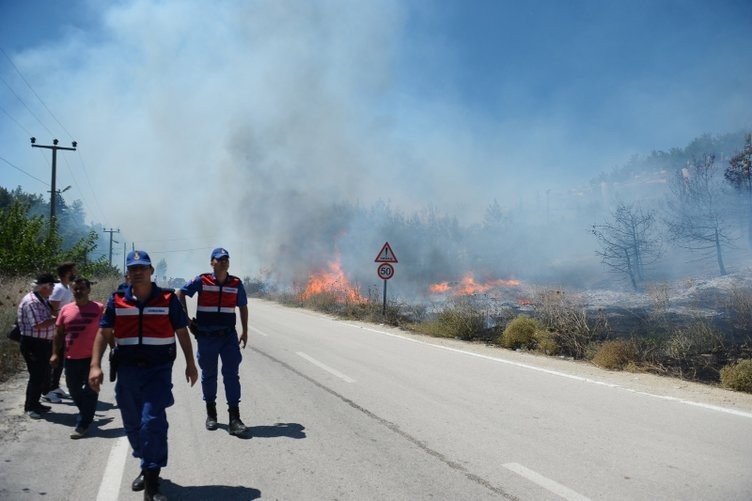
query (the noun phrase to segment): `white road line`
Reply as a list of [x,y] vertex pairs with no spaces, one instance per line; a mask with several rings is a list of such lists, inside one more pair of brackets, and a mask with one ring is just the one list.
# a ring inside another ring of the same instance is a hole
[[126,436],[117,439],[110,452],[105,470],[102,479],[97,496],[97,501],[117,501],[122,481],[122,478],[129,448],[129,443]]
[[388,336],[453,352],[497,362],[524,368],[552,375],[571,379],[593,384],[619,389],[641,395],[679,403],[734,415],[752,419],[752,413],[726,407],[703,403],[665,395],[661,395],[637,390],[615,384],[579,376],[526,364],[466,351],[455,348],[429,343],[415,339],[375,329],[352,324],[347,324],[353,327]]
[[249,330],[253,331],[263,336],[267,337],[268,335],[268,334],[252,326],[249,326]]
[[296,354],[320,368],[341,379],[348,383],[354,383],[355,380],[324,364],[306,354],[302,352],[296,352]]
[[549,491],[569,501],[590,501],[590,499],[574,491],[563,485],[517,463],[509,463],[502,465],[507,469],[527,479]]

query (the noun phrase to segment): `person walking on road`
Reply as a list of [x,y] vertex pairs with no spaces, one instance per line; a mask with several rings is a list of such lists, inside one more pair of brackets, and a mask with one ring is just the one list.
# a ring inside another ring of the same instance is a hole
[[[85,436],[93,420],[98,400],[98,394],[87,385],[94,341],[102,315],[103,304],[89,299],[92,283],[86,278],[76,277],[72,287],[75,301],[62,307],[56,321],[57,331],[54,339],[50,365],[54,368],[64,363],[66,383],[72,399],[79,410],[76,426],[70,438],[79,439]],[[64,349],[65,356],[64,361],[58,355]]]
[[[235,436],[249,438],[250,431],[241,420],[239,409],[241,391],[239,368],[242,358],[240,347],[245,348],[248,340],[248,313],[246,292],[241,279],[228,273],[229,267],[229,252],[223,248],[216,248],[211,252],[210,263],[214,272],[199,275],[176,292],[183,307],[187,313],[186,296],[191,297],[198,292],[195,323],[191,330],[197,338],[197,357],[201,372],[201,383],[207,414],[205,424],[206,430],[217,430],[217,418],[216,401],[218,382],[218,362],[221,357],[223,381],[229,416],[229,433]],[[242,332],[239,338],[236,329],[236,307],[239,311]]]
[[94,343],[89,374],[89,384],[94,391],[99,392],[103,379],[101,360],[109,340],[114,336],[118,361],[117,383],[115,387],[116,401],[120,409],[125,431],[135,457],[140,458],[141,472],[130,485],[134,491],[144,490],[144,499],[152,501],[167,499],[159,491],[159,476],[162,468],[167,465],[168,453],[167,433],[168,427],[166,409],[174,404],[172,389],[172,368],[176,355],[176,336],[186,361],[185,377],[192,387],[197,381],[198,373],[187,328],[189,321],[173,290],[160,288],[150,279],[154,272],[149,255],[145,251],[133,250],[126,256],[126,265],[130,284],[127,289],[114,292],[108,302]]
[[[59,278],[59,282],[55,284],[54,288],[50,296],[49,301],[53,311],[53,314],[57,316],[62,307],[74,301],[74,296],[71,288],[71,284],[77,272],[75,262],[68,261],[60,264],[56,270]],[[62,403],[62,398],[68,396],[60,386],[60,382],[63,369],[63,364],[59,364],[51,368],[51,377],[49,391],[41,400],[52,403]],[[58,348],[60,350],[57,355],[61,360],[64,356],[65,345],[61,344]]]
[[17,322],[21,332],[20,351],[26,363],[29,374],[29,378],[26,389],[24,411],[31,419],[40,419],[44,413],[50,411],[51,407],[40,403],[40,397],[49,391],[50,377],[50,360],[56,320],[48,300],[57,280],[51,273],[41,273],[32,284],[33,290],[24,296],[19,304],[17,311]]

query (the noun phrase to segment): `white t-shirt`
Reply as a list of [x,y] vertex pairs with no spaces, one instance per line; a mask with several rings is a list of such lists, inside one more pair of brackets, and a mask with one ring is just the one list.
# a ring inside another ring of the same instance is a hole
[[74,301],[74,296],[72,291],[70,287],[65,285],[62,283],[55,283],[53,291],[48,300],[52,302],[53,301],[59,301],[58,311],[65,305]]

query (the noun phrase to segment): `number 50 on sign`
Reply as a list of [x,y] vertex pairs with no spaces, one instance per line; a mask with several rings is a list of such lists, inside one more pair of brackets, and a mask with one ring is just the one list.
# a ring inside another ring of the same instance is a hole
[[378,267],[377,271],[378,275],[381,279],[388,280],[394,276],[394,270],[393,266],[389,263],[381,263]]

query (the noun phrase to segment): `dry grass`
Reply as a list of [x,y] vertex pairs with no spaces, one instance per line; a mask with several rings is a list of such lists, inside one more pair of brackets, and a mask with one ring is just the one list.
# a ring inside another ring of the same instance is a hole
[[554,290],[546,289],[537,293],[533,304],[535,311],[535,317],[540,320],[544,327],[553,333],[553,337],[560,353],[579,359],[586,358],[587,348],[608,330],[608,325],[604,317],[589,318],[583,298],[576,294],[571,294],[561,290]]
[[0,290],[2,294],[0,298],[0,327],[2,334],[0,341],[0,382],[4,382],[25,368],[25,363],[20,353],[18,343],[8,340],[5,335],[12,327],[16,320],[17,307],[24,295],[31,290],[32,277],[0,277]]
[[479,338],[485,329],[485,316],[466,301],[457,300],[449,303],[431,319],[411,325],[411,330],[424,334],[436,337],[449,338],[455,338],[469,341]]
[[735,390],[752,393],[752,359],[747,359],[723,367],[720,372],[720,378],[722,386]]
[[594,354],[592,361],[594,365],[602,368],[616,370],[622,370],[631,364],[633,367],[636,360],[636,348],[633,342],[622,340],[612,340],[601,344]]
[[527,316],[522,315],[509,322],[498,341],[501,346],[511,349],[517,349],[521,348],[528,349],[534,349],[537,343],[536,338],[536,332],[543,329],[539,322]]
[[[18,344],[7,339],[4,334],[9,331],[15,322],[18,305],[25,294],[31,290],[32,277],[0,277],[0,290],[3,291],[0,297],[0,327],[2,334],[0,338],[0,383],[9,379],[19,372],[25,369],[25,364],[20,354]],[[91,299],[101,302],[106,303],[111,293],[116,289],[119,282],[117,277],[106,278],[93,280]]]

